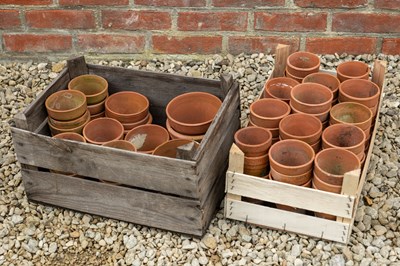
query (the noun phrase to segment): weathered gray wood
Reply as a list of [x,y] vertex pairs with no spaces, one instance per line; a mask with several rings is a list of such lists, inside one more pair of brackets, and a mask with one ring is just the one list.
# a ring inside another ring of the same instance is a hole
[[80,56],[78,57],[77,57],[67,60],[67,64],[69,76],[71,80],[76,77],[81,75],[88,74],[89,72],[84,56]]
[[222,74],[220,78],[221,82],[221,88],[223,91],[225,95],[227,95],[232,86],[233,82],[234,82],[233,79],[232,75]]
[[28,129],[28,125],[25,114],[22,112],[15,114],[14,118],[13,116],[13,120],[14,122],[16,127],[18,128],[27,130]]
[[190,142],[190,143],[183,145],[177,148],[177,154],[176,158],[186,160],[193,160],[194,155],[197,150],[197,148],[194,142]]
[[89,144],[85,143],[56,139],[12,127],[13,140],[18,159],[20,163],[58,171],[75,173],[76,174],[141,188],[193,198],[197,198],[197,182],[198,178],[195,174],[195,162],[137,153]]
[[23,170],[22,173],[26,192],[28,199],[88,213],[94,214],[135,223],[189,234],[198,236],[202,236],[201,212],[196,201],[187,199],[118,186],[52,173],[27,170]]

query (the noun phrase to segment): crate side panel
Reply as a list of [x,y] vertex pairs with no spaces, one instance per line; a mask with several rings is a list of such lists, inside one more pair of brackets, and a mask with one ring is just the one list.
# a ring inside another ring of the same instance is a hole
[[75,210],[140,224],[194,235],[201,236],[200,211],[196,201],[129,188],[101,183],[73,177],[50,173],[28,170],[23,170],[23,176],[26,191],[29,199]]
[[195,174],[194,162],[136,153],[84,143],[56,139],[23,130],[12,128],[13,141],[17,156],[20,163],[49,169],[59,171],[75,173],[84,176],[106,180],[123,184],[192,198],[196,198],[197,194],[197,178]]

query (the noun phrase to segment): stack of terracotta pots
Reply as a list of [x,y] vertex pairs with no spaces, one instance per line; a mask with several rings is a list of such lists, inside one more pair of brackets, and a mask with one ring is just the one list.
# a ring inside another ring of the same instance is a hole
[[253,102],[250,106],[250,115],[249,126],[255,126],[262,127],[267,129],[271,132],[272,138],[272,144],[279,140],[279,124],[281,120],[285,117],[289,115],[291,110],[289,105],[285,102],[281,100],[277,99],[268,98],[264,98]]
[[152,124],[152,117],[149,111],[149,102],[146,96],[136,92],[128,91],[122,91],[111,95],[106,99],[105,104],[105,113],[106,117],[112,118],[118,120],[123,126],[125,135],[128,131],[138,126],[145,124]]
[[298,113],[299,114],[292,114],[282,119],[279,125],[279,136],[281,140],[291,139],[295,139],[303,141],[310,145],[313,149],[316,154],[320,149],[321,143],[322,125],[321,121],[317,118],[311,115]]
[[296,52],[291,54],[287,59],[286,76],[291,78],[301,83],[303,79],[308,75],[314,73],[319,72],[320,62],[319,57],[315,54],[307,52],[299,51],[301,52]]
[[321,72],[316,72],[318,73],[313,73],[309,75],[304,78],[302,83],[317,83],[325,86],[329,88],[332,92],[333,96],[332,105],[336,104],[338,102],[339,88],[340,82],[338,78],[330,74]]
[[288,102],[289,104],[291,91],[293,87],[299,84],[299,82],[291,78],[287,77],[276,77],[278,78],[273,78],[268,80],[265,85],[264,87],[263,94],[264,98],[273,98],[282,100],[286,102],[287,104]]
[[235,133],[234,138],[236,145],[241,149],[244,154],[244,173],[255,176],[262,177],[266,176],[268,172],[268,152],[272,142],[272,136],[269,130],[259,127],[250,126],[252,127],[248,127],[240,129]]
[[69,132],[82,133],[83,128],[90,120],[90,115],[87,109],[86,97],[83,93],[79,91],[61,90],[50,95],[46,100],[45,105],[47,110],[48,116],[48,123],[52,135],[56,135],[62,133]]
[[69,82],[68,87],[69,90],[75,90],[80,91],[86,95],[87,105],[88,110],[90,114],[91,120],[100,117],[104,117],[105,102],[108,95],[108,82],[103,78],[99,76],[95,75],[82,75],[77,77],[76,77]]
[[155,149],[160,145],[168,141],[170,136],[167,130],[163,127],[158,125],[152,124],[147,124],[136,127],[132,129],[126,134],[125,139],[126,140],[132,143],[136,146],[138,152],[149,154],[152,154]]
[[84,127],[83,131],[83,135],[88,143],[99,145],[112,141],[117,140],[122,140],[124,135],[124,128],[122,124],[117,120],[112,118],[105,117],[101,117],[91,121]]
[[337,76],[340,81],[340,82],[344,82],[345,80],[352,79],[363,79],[368,80],[369,78],[370,69],[368,65],[365,63],[358,61],[347,61],[338,65],[337,70]]
[[203,139],[204,135],[208,129],[222,104],[222,101],[217,97],[209,93],[201,92],[191,92],[189,93],[182,94],[172,99],[167,105],[166,110],[167,119],[166,124],[167,129],[172,139],[182,139],[200,141]]
[[[341,193],[343,180],[345,173],[360,168],[360,162],[355,154],[347,150],[340,148],[329,148],[321,151],[316,155],[314,164],[313,181],[313,188],[334,193]],[[336,217],[331,215],[320,213],[316,213],[316,216],[328,219],[335,220]]]

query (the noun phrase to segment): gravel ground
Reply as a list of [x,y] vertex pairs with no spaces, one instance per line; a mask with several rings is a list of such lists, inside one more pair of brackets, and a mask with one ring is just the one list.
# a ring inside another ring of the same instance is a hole
[[[400,131],[399,109],[400,99],[400,56],[365,55],[354,58],[371,64],[377,57],[388,61],[387,85],[381,115],[381,122],[367,179],[356,216],[356,220],[349,246],[272,230],[268,230],[223,218],[223,211],[219,211],[204,238],[200,240],[160,230],[28,202],[21,180],[20,166],[16,159],[10,134],[10,119],[32,101],[35,97],[64,67],[65,62],[52,62],[42,63],[24,62],[20,63],[8,62],[0,63],[0,114],[1,118],[0,161],[0,265],[193,265],[390,265],[400,265],[400,169],[399,157]],[[248,107],[258,94],[273,65],[273,56],[254,53],[248,56],[243,55],[222,57],[217,55],[202,61],[192,61],[184,62],[167,60],[135,61],[97,61],[93,63],[139,69],[160,71],[198,77],[218,78],[221,73],[232,73],[241,85],[242,120],[246,117]],[[334,68],[340,61],[355,59],[346,55],[326,55],[321,58],[324,68]]]

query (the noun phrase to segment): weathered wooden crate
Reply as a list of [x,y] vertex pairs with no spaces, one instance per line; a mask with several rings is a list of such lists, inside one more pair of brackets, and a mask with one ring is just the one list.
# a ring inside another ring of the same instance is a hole
[[[243,174],[244,157],[243,153],[234,143],[231,147],[229,161],[229,166],[226,177],[225,217],[261,226],[310,236],[343,243],[348,243],[352,230],[357,206],[365,180],[374,144],[375,135],[379,124],[379,114],[376,119],[363,169],[352,171],[345,174],[341,194],[336,194],[284,183]],[[272,203],[287,205],[305,210],[325,213],[337,216],[337,220],[333,221],[306,214],[297,213],[242,201],[242,197],[246,197]],[[283,76],[290,47],[285,45],[278,45],[276,54],[275,67],[273,73],[269,78]],[[382,102],[386,62],[376,61],[374,65],[372,79],[381,89],[381,95],[378,112]],[[325,71],[334,74],[332,71]]]
[[[67,67],[37,98],[29,107],[15,117],[15,125],[12,129],[13,142],[18,159],[22,167],[22,177],[28,199],[75,210],[148,226],[160,228],[196,236],[203,236],[224,194],[225,173],[227,169],[229,150],[233,141],[233,134],[239,127],[239,86],[230,76],[222,77],[221,81],[112,67],[86,64],[84,58],[80,57],[69,61]],[[164,125],[166,120],[165,107],[170,100],[180,94],[192,91],[200,91],[212,93],[224,101],[198,149],[189,160],[176,159],[135,153],[88,144],[51,138],[47,124],[47,115],[44,103],[46,98],[56,91],[67,88],[68,82],[76,76],[87,73],[99,75],[108,80],[110,93],[126,90],[136,91],[147,96],[150,102],[150,111],[154,119],[154,123]],[[53,173],[49,170],[75,173],[88,179]],[[118,186],[95,181],[100,179],[123,184]]]

